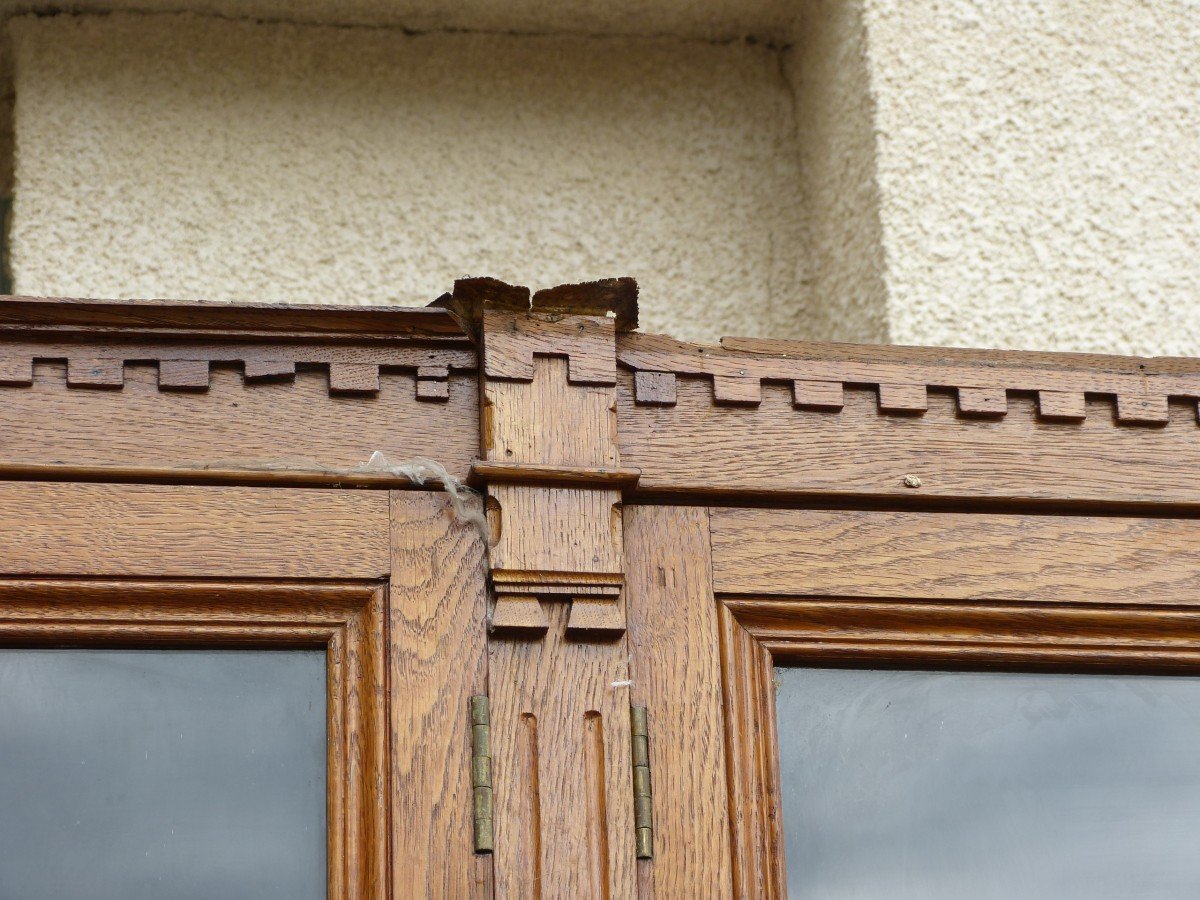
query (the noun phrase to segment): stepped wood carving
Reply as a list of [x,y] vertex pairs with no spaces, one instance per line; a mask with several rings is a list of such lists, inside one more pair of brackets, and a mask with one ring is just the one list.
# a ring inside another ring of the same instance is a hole
[[637,473],[621,468],[616,439],[616,377],[615,336],[618,328],[632,327],[637,287],[629,280],[560,287],[530,296],[529,290],[486,279],[460,280],[448,302],[480,334],[483,358],[482,459],[473,472],[477,480],[487,484],[489,513],[494,533],[489,559],[496,600],[490,626],[497,633],[545,633],[549,622],[540,602],[545,598],[571,601],[565,630],[572,636],[613,636],[624,632],[621,489],[636,482]]

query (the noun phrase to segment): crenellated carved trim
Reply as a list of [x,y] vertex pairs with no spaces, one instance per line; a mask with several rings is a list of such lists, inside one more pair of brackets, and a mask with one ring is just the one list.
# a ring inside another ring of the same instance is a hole
[[1200,401],[1200,364],[1190,360],[1109,357],[1074,354],[1014,353],[796,343],[726,339],[720,347],[682,343],[661,335],[620,335],[616,354],[621,365],[634,371],[635,403],[648,406],[673,406],[677,399],[676,377],[682,376],[711,378],[713,405],[755,407],[761,403],[763,382],[790,383],[796,407],[836,412],[842,408],[844,386],[874,386],[880,414],[921,416],[928,408],[928,391],[932,388],[956,390],[958,412],[962,417],[1001,418],[1008,413],[1008,391],[1036,394],[1038,417],[1048,421],[1083,421],[1088,394],[1110,396],[1116,399],[1116,422],[1131,425],[1164,425],[1169,421],[1168,398]]
[[292,380],[298,367],[324,367],[328,372],[330,393],[369,396],[380,391],[380,371],[405,371],[415,373],[416,399],[440,403],[449,399],[448,380],[451,372],[474,372],[477,367],[476,353],[470,346],[423,346],[401,342],[357,344],[302,342],[145,342],[109,339],[102,343],[0,340],[0,386],[32,386],[35,362],[67,361],[67,386],[79,388],[121,389],[124,384],[124,370],[126,363],[153,363],[159,368],[158,387],[165,391],[203,391],[208,389],[212,364],[241,364],[246,384]]

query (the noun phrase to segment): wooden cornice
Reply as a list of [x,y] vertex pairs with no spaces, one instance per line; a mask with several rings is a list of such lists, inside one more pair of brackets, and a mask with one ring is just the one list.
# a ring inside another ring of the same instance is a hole
[[267,336],[338,337],[360,339],[399,338],[462,342],[467,338],[456,319],[444,309],[383,306],[359,306],[307,304],[252,304],[199,301],[150,300],[105,300],[47,297],[0,296],[0,333],[67,332],[78,334],[208,335],[226,339]]

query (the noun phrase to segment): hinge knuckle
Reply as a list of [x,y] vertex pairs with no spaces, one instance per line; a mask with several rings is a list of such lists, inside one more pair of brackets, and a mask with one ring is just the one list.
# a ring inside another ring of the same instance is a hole
[[637,859],[649,859],[653,857],[653,831],[652,790],[648,734],[648,720],[646,707],[631,707],[631,750],[633,769],[635,844]]
[[489,699],[485,694],[470,697],[471,737],[471,768],[474,850],[479,853],[491,853],[494,847],[492,764]]

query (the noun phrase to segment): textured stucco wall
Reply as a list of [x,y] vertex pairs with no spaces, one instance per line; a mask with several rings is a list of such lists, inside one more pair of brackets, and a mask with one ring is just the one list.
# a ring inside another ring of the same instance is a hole
[[794,86],[803,191],[808,212],[809,306],[804,325],[806,339],[885,343],[890,337],[875,155],[876,144],[875,109],[870,85],[869,50],[860,3],[843,0],[810,0],[804,7],[795,42],[784,54],[787,74]]
[[996,3],[979,0],[865,0],[870,83],[876,107],[876,161],[887,288],[889,335],[893,342],[1200,355],[1200,6],[1186,0],[1030,0]]
[[11,249],[16,292],[365,303],[425,303],[462,274],[489,274],[539,286],[614,274],[634,274],[644,287],[644,327],[701,340],[732,332],[798,335],[802,332],[803,217],[791,93],[775,52],[761,46],[678,40],[408,34],[398,30],[261,24],[194,16],[25,17],[12,22],[16,74],[16,187]]
[[[638,275],[644,287],[645,327],[696,340],[737,333],[838,340],[1200,355],[1200,7],[1187,0],[754,0],[674,0],[661,4],[444,3],[440,0],[309,0],[286,7],[290,18],[462,25],[506,34],[411,34],[396,28],[344,28],[233,20],[224,0],[152,0],[143,8],[188,6],[214,15],[125,15],[18,19],[12,26],[16,63],[16,197],[11,249],[17,291],[364,302],[424,302],[462,273],[490,273],[539,285],[617,273]],[[774,43],[701,40],[743,33],[760,34]],[[654,38],[580,36],[589,31],[674,35]],[[524,30],[573,31],[574,37],[516,34]]]

